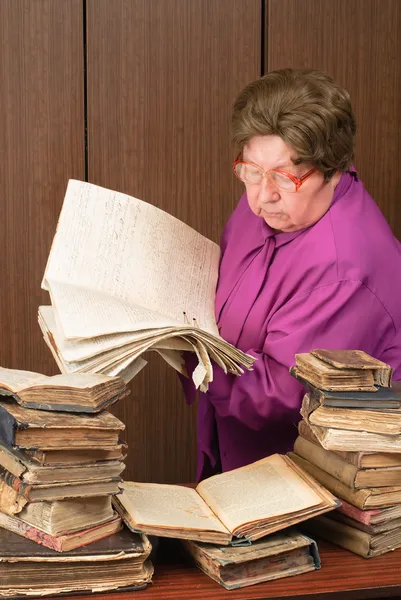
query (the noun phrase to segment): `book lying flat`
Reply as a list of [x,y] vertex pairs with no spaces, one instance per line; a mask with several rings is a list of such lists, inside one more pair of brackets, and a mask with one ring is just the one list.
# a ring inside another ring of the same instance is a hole
[[[301,410],[301,415],[320,444],[326,449],[331,451],[376,453],[401,453],[401,435],[394,434],[376,433],[355,428],[355,422],[349,429],[333,427],[329,427],[327,422],[322,426],[311,423],[311,418],[316,410],[314,411],[309,402],[309,395],[306,394],[302,403]],[[375,421],[369,420],[364,427],[366,429],[375,427]],[[339,409],[330,409],[333,410],[341,410]]]
[[93,543],[62,554],[4,529],[0,529],[0,597],[9,599],[16,596],[29,598],[47,596],[63,593],[86,592],[90,593],[124,589],[130,586],[140,589],[152,580],[153,568],[148,558],[152,547],[146,537],[134,534],[124,527],[122,530],[115,534]]
[[219,546],[187,540],[183,541],[185,548],[200,569],[228,590],[236,589],[267,581],[296,575],[320,568],[320,560],[316,543],[308,537],[292,530],[273,534],[248,546],[241,547]]
[[401,504],[386,508],[370,510],[362,510],[356,507],[342,499],[341,505],[335,510],[363,524],[375,526],[376,525],[384,524],[390,522],[401,519]]
[[0,401],[0,440],[3,444],[24,449],[96,449],[114,448],[118,443],[120,432],[125,429],[125,425],[111,413],[104,411],[95,415],[80,415],[29,409],[24,408],[10,401]]
[[72,374],[68,375],[62,374],[49,377],[38,373],[0,367],[0,394],[13,396],[18,403],[24,407],[52,411],[89,412],[98,412],[130,393],[125,383],[120,377],[110,377],[100,374]]
[[362,469],[350,464],[336,454],[325,449],[318,444],[313,443],[299,435],[294,444],[294,452],[298,455],[320,468],[348,486],[355,489],[397,486],[401,486],[401,467],[398,466],[394,467],[374,468]]
[[351,488],[310,462],[299,456],[293,452],[289,452],[289,457],[323,486],[341,501],[343,499],[363,510],[368,509],[388,507],[401,503],[401,486],[374,488],[355,489]]
[[31,540],[37,543],[52,549],[58,552],[65,552],[97,541],[120,531],[122,527],[122,523],[121,519],[116,513],[110,521],[91,528],[57,536],[47,533],[36,527],[23,521],[20,517],[7,515],[0,512],[0,527]]
[[220,257],[220,247],[174,217],[147,202],[85,182],[70,180],[68,185],[41,286],[50,293],[51,310],[41,307],[38,317],[43,336],[62,372],[106,372],[117,375],[139,360],[144,351],[155,349],[172,366],[180,372],[185,372],[181,351],[183,346],[196,355],[199,363],[192,376],[195,385],[205,390],[213,376],[212,359],[225,370],[238,375],[252,366],[255,358],[242,352],[221,338],[216,322],[214,304]]
[[33,503],[27,503],[23,509],[18,513],[18,517],[23,521],[53,536],[60,536],[95,527],[111,520],[113,516],[113,510],[111,500],[111,495],[89,498],[66,499],[50,502],[44,501]]
[[393,519],[382,523],[376,524],[368,524],[362,523],[358,520],[352,518],[338,511],[333,511],[332,519],[333,519],[369,534],[370,535],[375,535],[389,531],[399,528],[401,529],[401,518]]
[[[401,453],[379,452],[349,452],[338,450],[332,450],[335,454],[339,456],[348,463],[361,469],[366,468],[401,467]],[[321,443],[305,420],[301,420],[298,425],[299,435],[318,445]]]
[[336,499],[287,457],[276,454],[251,464],[204,480],[194,489],[182,486],[147,483],[124,482],[122,494],[113,499],[114,506],[128,526],[134,531],[168,537],[173,537],[227,545],[237,538],[245,538],[252,541],[316,515],[333,509],[337,504]]
[[30,484],[60,483],[63,482],[83,482],[101,480],[119,477],[125,468],[125,464],[121,461],[116,460],[100,461],[97,463],[95,469],[93,464],[80,464],[76,465],[70,464],[59,466],[43,466],[35,461],[23,451],[4,444],[0,443],[0,468],[2,467],[25,483]]
[[121,489],[120,487],[121,477],[111,478],[100,480],[94,479],[94,480],[70,482],[38,484],[27,483],[13,475],[2,467],[0,467],[0,481],[11,488],[28,501],[35,502],[44,500],[49,501],[53,501],[66,498],[85,497],[92,497],[120,493]]
[[369,534],[332,518],[328,516],[323,516],[311,520],[302,527],[307,533],[326,540],[349,550],[365,558],[371,558],[394,550],[401,547],[401,527],[377,534]]
[[375,386],[374,391],[352,391],[348,390],[340,391],[330,391],[317,388],[310,383],[300,375],[297,367],[290,367],[290,373],[302,383],[307,389],[309,395],[323,406],[350,409],[355,408],[373,410],[401,410],[401,396],[398,382],[393,382],[391,387]]
[[377,391],[377,386],[390,387],[393,370],[389,365],[372,357],[361,350],[326,350],[320,349],[305,353],[295,354],[296,364],[292,372],[295,376],[299,376],[317,388],[330,391]]
[[126,444],[121,443],[112,448],[102,449],[103,448],[93,449],[88,448],[80,449],[76,449],[72,448],[60,450],[55,449],[51,450],[45,450],[29,449],[23,450],[25,454],[41,466],[55,466],[76,465],[80,464],[85,465],[94,465],[107,460],[116,460],[121,461],[125,459],[127,448]]

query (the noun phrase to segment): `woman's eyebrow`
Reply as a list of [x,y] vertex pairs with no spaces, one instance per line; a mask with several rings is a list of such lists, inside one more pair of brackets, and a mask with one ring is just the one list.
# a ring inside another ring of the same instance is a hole
[[[293,168],[295,166],[293,162],[291,162],[285,161],[287,162],[280,163],[277,165],[271,168],[273,170],[277,170]],[[258,163],[250,158],[245,158],[243,155],[243,160],[246,162],[250,162],[262,168]]]

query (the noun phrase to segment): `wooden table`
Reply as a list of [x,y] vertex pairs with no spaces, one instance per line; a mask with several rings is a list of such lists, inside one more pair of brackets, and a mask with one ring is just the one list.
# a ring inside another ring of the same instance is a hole
[[154,583],[144,590],[137,592],[112,593],[71,596],[71,600],[132,600],[216,600],[224,599],[239,600],[263,600],[277,598],[308,600],[356,600],[372,598],[401,598],[401,549],[372,559],[365,559],[325,542],[318,542],[322,565],[321,570],[260,584],[236,590],[228,591],[190,564],[183,553],[178,541],[164,539],[154,559],[155,568]]

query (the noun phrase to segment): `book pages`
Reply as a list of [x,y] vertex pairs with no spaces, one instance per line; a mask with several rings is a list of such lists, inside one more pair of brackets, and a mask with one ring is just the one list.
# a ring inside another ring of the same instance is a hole
[[321,504],[321,498],[311,487],[292,470],[280,455],[276,454],[245,467],[214,476],[201,482],[196,488],[199,494],[213,510],[225,526],[232,532],[241,525],[262,519],[284,515],[303,510]]
[[[44,276],[43,286],[54,294],[54,284],[58,283],[81,287],[106,296],[112,306],[114,298],[128,305],[141,306],[145,300],[147,309],[164,315],[174,321],[181,323],[184,312],[191,319],[195,318],[199,326],[214,333],[217,332],[214,314],[214,297],[217,280],[220,251],[217,245],[174,217],[147,203],[127,195],[75,180],[70,180]],[[110,316],[112,324],[118,326],[118,318]],[[88,335],[99,335],[105,332]]]

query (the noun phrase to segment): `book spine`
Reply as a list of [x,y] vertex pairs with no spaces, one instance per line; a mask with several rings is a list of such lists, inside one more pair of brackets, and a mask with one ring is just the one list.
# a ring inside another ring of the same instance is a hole
[[61,545],[61,539],[58,539],[32,526],[17,518],[0,513],[0,526],[16,534],[24,537],[44,546],[59,552],[62,550]]
[[27,484],[22,481],[4,468],[0,466],[0,478],[5,484],[11,488],[21,496],[27,500],[30,500],[30,493],[32,489],[32,485]]
[[294,450],[297,454],[310,462],[342,482],[351,488],[355,487],[356,476],[358,471],[354,466],[349,464],[338,456],[311,442],[299,436],[295,441]]
[[342,501],[341,506],[339,506],[337,510],[347,516],[363,524],[367,525],[371,525],[371,520],[374,515],[380,514],[381,510],[362,510],[345,501]]
[[11,446],[15,445],[15,432],[17,428],[17,423],[15,419],[4,407],[0,405],[0,441],[6,445]]

